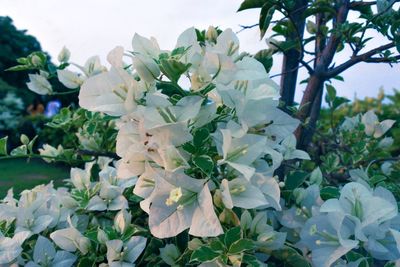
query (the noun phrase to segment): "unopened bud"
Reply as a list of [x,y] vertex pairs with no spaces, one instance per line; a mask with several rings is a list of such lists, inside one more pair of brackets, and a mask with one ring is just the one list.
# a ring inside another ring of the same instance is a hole
[[37,67],[42,65],[42,61],[39,56],[35,55],[33,55],[31,59],[32,64]]
[[63,63],[64,62],[68,62],[70,58],[70,51],[64,46],[60,52],[57,58],[59,62]]
[[205,38],[210,42],[216,43],[217,37],[218,37],[218,33],[216,29],[214,28],[216,27],[210,26],[209,27],[207,30]]
[[29,141],[29,139],[25,134],[21,134],[20,139],[21,143],[25,145],[28,145]]

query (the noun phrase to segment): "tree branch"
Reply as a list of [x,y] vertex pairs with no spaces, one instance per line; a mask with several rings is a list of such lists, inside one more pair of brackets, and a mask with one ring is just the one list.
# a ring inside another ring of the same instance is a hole
[[240,30],[235,33],[237,34],[247,29],[249,29],[259,26],[259,23],[255,23],[257,24],[249,25],[238,25],[242,28]]
[[110,152],[99,152],[87,150],[78,150],[77,153],[79,155],[93,156],[97,157],[101,156],[108,157],[114,159],[120,159],[120,158],[116,153]]
[[369,63],[376,62],[383,62],[381,58],[378,61],[378,58],[370,58],[373,56],[385,50],[395,47],[395,42],[390,42],[392,43],[389,43],[373,49],[363,54],[351,57],[350,60],[349,60],[338,66],[328,71],[324,74],[324,77],[328,78],[328,79],[336,76],[345,70],[360,62],[364,62],[369,61]]
[[378,3],[377,2],[377,1],[366,2],[362,1],[356,1],[351,3],[350,3],[349,7],[351,8],[349,9],[355,9],[359,7],[372,6]]

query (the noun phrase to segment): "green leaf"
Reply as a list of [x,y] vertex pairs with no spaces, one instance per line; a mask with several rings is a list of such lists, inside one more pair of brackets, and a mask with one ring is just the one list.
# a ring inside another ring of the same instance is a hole
[[336,97],[336,90],[332,85],[326,84],[327,96],[326,94],[327,98],[328,101],[326,102],[333,102],[333,101]]
[[370,178],[370,183],[373,185],[375,185],[381,182],[386,180],[387,178],[386,176],[382,175],[375,175]]
[[246,0],[242,2],[242,3],[237,11],[238,12],[248,9],[256,8],[260,8],[265,4],[267,0]]
[[310,266],[309,262],[294,249],[286,246],[282,249],[278,250],[272,252],[272,256],[277,259],[282,261],[287,267],[310,267]]
[[206,128],[199,128],[194,134],[193,139],[193,143],[195,147],[200,147],[209,139],[210,135],[210,133],[208,129]]
[[182,74],[188,70],[191,65],[189,62],[189,64],[185,64],[177,60],[173,59],[164,59],[160,61],[161,65],[161,70],[171,81],[176,83],[179,79]]
[[28,64],[29,62],[27,58],[21,57],[22,58],[17,58],[16,60],[19,64],[24,65]]
[[0,139],[0,156],[7,155],[7,144],[8,136],[6,136]]
[[254,55],[254,58],[264,65],[264,69],[265,67],[267,74],[270,71],[273,64],[273,59],[271,53],[272,52],[268,49],[265,49],[261,50]]
[[218,252],[223,252],[225,250],[225,246],[224,245],[220,240],[216,239],[212,241],[211,240],[210,246],[213,251]]
[[28,65],[17,65],[19,66],[14,66],[6,69],[5,71],[22,71],[27,70],[34,69],[34,68]]
[[22,145],[18,147],[13,149],[10,153],[11,156],[20,156],[27,155],[27,145]]
[[342,81],[343,83],[344,79],[342,76],[336,75],[338,76],[336,76],[331,79],[339,80],[337,81]]
[[179,47],[175,48],[175,49],[171,51],[171,56],[173,57],[180,56],[184,55],[188,51],[190,47]]
[[271,21],[273,15],[275,11],[275,7],[274,6],[271,2],[266,2],[262,7],[260,14],[259,22],[260,34],[260,36],[261,40],[264,36],[268,28]]
[[362,259],[362,260],[358,266],[359,267],[368,267],[370,266],[367,258],[363,255],[359,253],[352,251],[351,251],[346,254],[346,258],[348,262],[354,262],[360,259]]
[[226,246],[227,247],[229,248],[233,243],[241,239],[242,238],[242,234],[241,227],[239,226],[232,228],[227,231],[224,236],[224,242]]
[[95,261],[94,261],[87,257],[80,259],[80,261],[78,263],[77,267],[86,267],[95,266]]
[[194,261],[201,262],[206,262],[213,261],[219,257],[220,255],[220,253],[214,251],[210,248],[206,246],[203,246],[201,247],[192,253],[190,260],[190,262],[196,262]]
[[196,148],[190,143],[189,142],[184,144],[183,143],[182,147],[184,150],[192,154],[194,154],[196,152]]
[[28,150],[32,155],[33,153],[33,146],[38,137],[37,134],[27,145]]
[[243,254],[243,259],[242,259],[244,264],[246,264],[246,266],[258,267],[265,266],[265,264],[264,264],[257,259],[258,258],[253,255],[249,255],[245,254],[244,256]]
[[342,104],[350,102],[350,100],[346,98],[342,97],[337,97],[333,100],[332,107],[334,110],[341,106]]
[[325,187],[320,190],[320,194],[321,198],[325,201],[329,199],[336,198],[338,198],[340,195],[339,189],[336,187],[332,186],[328,186],[326,187]]
[[308,173],[301,171],[295,171],[288,174],[285,181],[285,189],[289,190],[293,190],[297,188],[301,185],[303,184],[303,183],[306,179],[308,175]]
[[247,250],[250,250],[254,248],[254,244],[252,240],[248,239],[240,239],[232,244],[229,248],[229,254],[237,254]]
[[199,168],[206,174],[209,175],[212,171],[214,167],[214,163],[210,156],[205,155],[201,155],[193,158],[193,163]]

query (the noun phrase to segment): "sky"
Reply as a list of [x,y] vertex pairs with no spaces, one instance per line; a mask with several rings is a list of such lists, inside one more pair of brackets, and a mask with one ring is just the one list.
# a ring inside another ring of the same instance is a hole
[[[82,65],[88,57],[98,55],[105,61],[107,53],[117,45],[123,45],[127,50],[131,49],[131,41],[135,32],[147,37],[154,36],[160,45],[161,49],[172,49],[180,33],[186,29],[193,26],[200,29],[207,29],[209,25],[218,26],[222,29],[231,28],[236,32],[240,30],[240,25],[251,25],[258,22],[259,9],[250,10],[237,13],[237,9],[243,0],[115,0],[0,0],[0,16],[11,16],[17,29],[25,29],[39,40],[43,49],[55,59],[64,45],[72,52],[71,61]],[[400,88],[400,66],[396,65],[392,68],[386,64],[372,64],[362,63],[343,73],[345,82],[333,82],[339,95],[354,99],[355,95],[359,98],[367,96],[376,96],[380,87],[384,88],[387,93],[391,93],[394,88]],[[260,40],[258,28],[253,28],[238,33],[241,45],[241,50],[254,53],[266,47],[265,40]],[[273,68],[269,74],[280,74],[280,57],[277,57]],[[349,57],[349,53],[343,52],[338,57],[338,63],[343,62]],[[371,47],[382,45],[385,40],[378,37],[371,45]],[[296,101],[300,100],[304,86],[299,86],[296,95]],[[306,78],[306,71],[301,68],[299,81]],[[279,77],[274,79],[279,83]]]

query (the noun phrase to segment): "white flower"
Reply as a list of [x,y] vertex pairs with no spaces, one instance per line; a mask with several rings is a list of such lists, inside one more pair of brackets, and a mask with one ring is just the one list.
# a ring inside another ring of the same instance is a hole
[[51,84],[49,82],[46,77],[43,76],[38,74],[29,74],[30,81],[27,83],[27,87],[32,91],[38,94],[43,95],[47,95],[52,93],[53,91]]
[[54,241],[54,243],[62,249],[70,252],[74,252],[78,249],[84,256],[89,250],[91,245],[90,244],[90,240],[81,234],[76,228],[71,225],[69,226],[71,227],[59,230],[58,230],[50,234],[50,238]]
[[134,98],[138,91],[142,91],[139,88],[139,84],[122,66],[123,47],[117,47],[112,51],[110,52],[108,58],[109,62],[113,64],[110,70],[90,77],[82,84],[79,95],[79,105],[84,108],[93,111],[103,112],[113,116],[120,116],[126,114],[135,109],[136,105],[135,104]]
[[297,144],[296,137],[292,134],[291,134],[282,141],[280,149],[282,153],[285,160],[295,159],[299,159],[310,160],[310,157],[307,152],[300,150],[296,149],[296,142]]
[[148,83],[152,83],[160,74],[160,70],[156,62],[151,58],[147,56],[138,54],[133,57],[133,66],[136,71],[141,79]]
[[43,236],[39,236],[36,242],[33,253],[33,261],[28,262],[26,266],[28,267],[45,266],[56,266],[69,267],[73,265],[77,258],[75,255],[66,251],[56,251],[52,242]]
[[22,232],[16,233],[13,237],[13,238],[4,237],[0,231],[0,264],[3,265],[3,264],[7,266],[9,264],[13,263],[16,258],[21,254],[22,250],[21,246],[25,240],[29,236],[29,232]]
[[146,245],[146,238],[139,236],[133,236],[125,243],[120,240],[110,240],[106,242],[107,250],[107,256],[108,264],[111,266],[118,264],[117,266],[125,266],[129,264],[133,264],[137,259],[140,255],[144,249]]
[[99,194],[91,198],[87,206],[87,210],[95,211],[114,210],[119,210],[128,208],[128,203],[126,199],[122,194],[123,193],[123,189],[117,186],[112,185],[105,181],[101,182],[101,186]]
[[83,84],[84,80],[84,78],[80,75],[74,72],[70,71],[66,69],[62,69],[64,70],[57,70],[57,76],[60,82],[66,87],[70,89],[74,89],[79,87]]
[[39,148],[38,150],[41,156],[47,156],[42,158],[44,159],[43,160],[50,163],[51,162],[55,160],[50,158],[45,158],[48,157],[50,157],[55,158],[59,156],[63,153],[63,147],[60,145],[56,148],[48,144],[44,144],[43,147],[44,148]]
[[[149,212],[149,225],[151,233],[158,238],[165,238],[175,236],[186,229],[190,227],[189,234],[196,236],[218,236],[224,232],[215,213],[211,196],[208,185],[204,180],[194,179],[186,175],[180,170],[173,172],[166,172],[161,176],[155,176],[155,188],[150,197],[151,201]],[[170,202],[166,201],[171,197],[171,191],[177,191],[177,188],[180,188],[181,196],[174,199],[178,202]]]
[[222,198],[225,207],[231,209],[235,206],[247,209],[253,209],[268,204],[268,203],[260,189],[253,185],[247,180],[242,178],[237,178],[231,181],[224,179],[221,184]]
[[148,39],[136,33],[135,34],[132,40],[132,45],[134,52],[140,53],[140,54],[149,56],[153,58],[158,58],[159,54],[160,54],[160,50],[159,46],[157,42],[154,38]]
[[229,129],[221,129],[214,134],[214,139],[216,143],[219,154],[223,156],[223,159],[219,160],[218,163],[220,165],[225,163],[239,172],[244,175],[245,178],[249,180],[255,172],[255,168],[250,165],[263,154],[265,147],[266,143],[266,139],[264,136],[252,134],[247,134],[242,136],[238,138],[233,138],[234,132]]
[[80,190],[87,189],[91,188],[90,187],[91,167],[93,166],[90,164],[86,164],[85,169],[75,168],[71,168],[70,173],[71,182],[72,182],[75,187],[76,188]]
[[367,112],[362,116],[361,121],[364,124],[365,128],[365,132],[368,136],[372,136],[375,138],[379,138],[385,134],[393,125],[396,122],[393,120],[385,120],[381,122],[379,122],[378,118],[374,112],[375,111],[371,110]]

